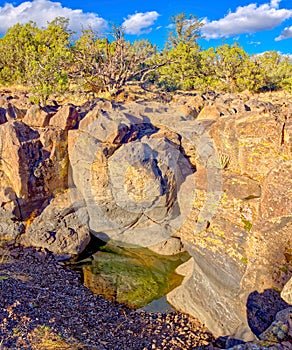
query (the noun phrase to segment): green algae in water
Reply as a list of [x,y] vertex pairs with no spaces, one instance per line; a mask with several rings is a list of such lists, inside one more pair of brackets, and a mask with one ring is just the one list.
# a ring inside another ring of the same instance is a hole
[[182,283],[183,277],[175,272],[175,269],[190,258],[189,254],[185,252],[170,256],[160,255],[146,248],[133,246],[119,246],[118,243],[112,241],[104,246],[100,247],[100,250],[92,255],[90,259],[78,263],[74,268],[82,269],[84,280],[84,284],[96,294],[100,294],[107,299],[121,303],[133,308],[139,308],[148,304],[152,301],[160,298]]

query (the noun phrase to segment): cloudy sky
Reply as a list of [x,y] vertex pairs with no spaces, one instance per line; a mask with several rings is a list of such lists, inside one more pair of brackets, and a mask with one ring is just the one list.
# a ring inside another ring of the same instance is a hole
[[99,32],[106,33],[110,24],[123,24],[128,40],[142,39],[147,38],[162,48],[166,40],[171,21],[171,15],[179,13],[183,11],[187,14],[193,14],[203,22],[202,33],[204,39],[200,40],[201,47],[206,48],[236,41],[249,53],[259,53],[269,50],[276,50],[283,53],[292,53],[292,0],[179,0],[175,1],[151,0],[140,2],[136,0],[88,0],[84,1],[70,0],[53,1],[47,0],[19,1],[0,1],[0,35],[4,34],[8,28],[17,23],[25,23],[30,20],[36,22],[38,26],[43,27],[57,16],[69,17],[71,29],[79,33],[82,28],[90,27]]

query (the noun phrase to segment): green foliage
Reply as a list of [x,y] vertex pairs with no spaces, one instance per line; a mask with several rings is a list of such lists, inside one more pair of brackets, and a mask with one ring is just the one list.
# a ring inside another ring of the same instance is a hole
[[56,18],[53,22],[49,23],[47,28],[43,30],[40,30],[36,36],[36,47],[31,56],[31,62],[29,71],[27,73],[28,82],[32,89],[38,102],[45,103],[49,96],[54,93],[63,92],[68,88],[68,75],[67,73],[70,62],[72,62],[72,55],[69,48],[70,42],[70,33],[67,28],[68,20],[61,18]]
[[259,67],[263,81],[263,83],[260,90],[267,91],[278,90],[284,87],[291,90],[292,68],[292,64],[287,56],[283,56],[275,51],[270,51],[253,58]]
[[35,34],[39,31],[34,22],[30,22],[24,25],[18,24],[9,29],[4,37],[0,39],[0,80],[2,84],[26,84],[27,80],[26,73],[29,69],[31,59],[31,55],[35,50]]
[[260,68],[258,64],[253,58],[254,57],[249,57],[249,59],[245,60],[242,66],[242,69],[238,77],[238,85],[240,88],[240,90],[247,90],[253,92],[258,92],[262,87],[264,83],[264,79]]
[[168,64],[162,66],[159,70],[157,80],[160,86],[169,91],[179,89],[189,90],[193,88],[199,62],[199,52],[200,48],[198,44],[198,40],[201,36],[199,31],[202,24],[195,16],[191,15],[188,18],[185,13],[182,13],[172,17],[172,20],[175,30],[169,34],[168,42],[162,56]]
[[192,14],[188,16],[183,12],[177,15],[172,16],[171,20],[173,25],[175,29],[174,31],[170,32],[167,44],[173,48],[177,47],[180,43],[185,44],[191,47],[195,47],[199,48],[198,42],[197,42],[200,37],[201,39],[200,28],[204,25]]
[[246,231],[250,231],[252,227],[252,223],[246,219],[244,218],[241,219],[243,224],[244,224],[244,228]]
[[34,102],[45,104],[50,95],[64,92],[77,86],[91,92],[105,92],[110,95],[114,95],[118,92],[129,82],[134,81],[142,86],[146,83],[151,82],[168,91],[197,89],[203,91],[211,89],[216,91],[237,92],[247,90],[255,92],[285,89],[292,93],[292,64],[288,56],[284,56],[274,51],[266,52],[260,55],[249,55],[240,47],[236,44],[230,45],[226,44],[206,50],[201,50],[198,41],[201,37],[200,30],[203,24],[194,16],[181,13],[172,17],[173,29],[163,50],[159,52],[148,40],[139,40],[132,43],[125,40],[123,28],[113,26],[111,37],[103,37],[95,33],[90,29],[85,29],[79,37],[73,42],[68,27],[68,19],[60,17],[49,23],[46,28],[39,29],[33,21],[26,24],[17,24],[9,29],[5,35],[0,40],[0,84],[9,85],[21,84],[29,87]]
[[223,45],[200,52],[200,64],[196,81],[195,87],[201,90],[213,89],[217,91],[232,92],[238,92],[246,90],[253,92],[257,92],[271,90],[277,90],[283,88],[292,91],[292,65],[288,57],[283,56],[278,53],[273,51],[264,53],[265,54],[254,56],[250,56],[240,47],[236,44],[231,46],[225,44]]
[[208,86],[217,90],[226,91],[237,91],[242,89],[242,85],[240,81],[243,68],[248,60],[248,56],[242,48],[235,44],[231,46],[227,44],[223,44],[225,45],[219,46],[215,49],[211,48],[202,53],[201,58],[200,74],[203,87],[204,86]]
[[68,20],[63,18],[57,18],[49,24],[46,29],[41,29],[37,28],[35,23],[31,22],[25,25],[17,24],[8,30],[5,36],[0,39],[0,48],[1,52],[0,57],[0,80],[2,84],[23,84],[29,86],[33,94],[33,101],[38,102],[45,103],[50,94],[64,91],[67,87],[67,76],[68,62],[70,62],[71,54],[69,47],[70,41],[70,33],[67,28]]

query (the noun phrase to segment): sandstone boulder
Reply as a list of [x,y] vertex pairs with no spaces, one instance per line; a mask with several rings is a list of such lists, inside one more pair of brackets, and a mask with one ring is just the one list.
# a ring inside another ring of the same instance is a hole
[[8,119],[11,120],[15,119],[22,120],[25,115],[25,110],[21,109],[17,107],[13,104],[9,103],[7,103],[6,112]]
[[16,194],[13,190],[12,185],[6,175],[0,170],[0,240],[7,240],[16,239],[20,234],[24,232],[25,226],[21,221],[21,211],[19,203]]
[[36,210],[41,211],[44,203],[49,198],[53,196],[55,192],[65,189],[68,183],[68,164],[67,135],[66,131],[52,129],[48,128],[34,129],[22,122],[12,120],[0,126],[0,150],[1,156],[0,169],[8,180],[9,186],[15,194],[19,208],[19,214],[18,219],[25,220]]
[[0,139],[1,143],[0,147],[1,153],[1,170],[5,173],[11,184],[13,184],[13,189],[18,197],[28,197],[28,193],[31,192],[32,196],[30,197],[35,197],[37,195],[38,189],[37,185],[32,177],[34,167],[40,158],[40,151],[41,145],[39,139],[39,133],[21,122],[11,121],[10,122],[3,124],[0,129]]
[[262,185],[263,191],[261,202],[260,212],[262,220],[268,220],[281,217],[292,215],[292,161],[282,161],[277,164],[267,175],[264,180]]
[[220,111],[216,105],[207,105],[203,107],[203,108],[198,115],[196,119],[198,120],[202,120],[206,119],[211,120],[216,120],[220,118]]
[[229,163],[228,168],[247,176],[255,180],[262,181],[271,168],[277,164],[281,155],[291,157],[285,154],[281,143],[282,125],[276,121],[272,114],[257,114],[248,112],[237,116],[236,118],[227,116],[221,117],[217,122],[213,124],[210,134],[215,143],[217,150],[229,157]]
[[182,252],[186,250],[185,249],[181,241],[178,237],[170,237],[170,238],[164,241],[158,243],[154,245],[148,247],[150,250],[158,254],[163,255],[167,255],[169,256],[177,254]]

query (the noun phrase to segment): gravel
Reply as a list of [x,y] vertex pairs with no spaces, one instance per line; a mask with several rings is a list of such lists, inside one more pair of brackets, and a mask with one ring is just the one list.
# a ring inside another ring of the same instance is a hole
[[[114,304],[94,294],[81,284],[78,273],[70,270],[57,260],[47,251],[42,249],[24,248],[20,246],[11,245],[7,251],[7,259],[0,264],[0,349],[95,349],[126,350],[170,349],[200,349],[212,342],[213,338],[209,331],[196,319],[180,312],[160,313],[137,312],[119,304]],[[52,346],[43,346],[40,337],[44,337],[51,341]],[[62,346],[57,345],[61,342]]]

